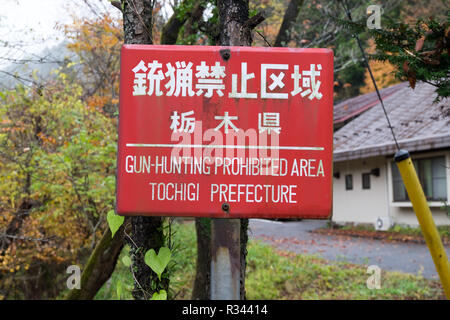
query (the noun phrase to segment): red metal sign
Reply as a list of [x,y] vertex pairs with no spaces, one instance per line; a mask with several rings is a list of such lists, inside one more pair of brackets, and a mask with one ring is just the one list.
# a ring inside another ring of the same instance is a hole
[[330,216],[332,202],[333,66],[332,50],[322,49],[262,48],[246,47],[124,45],[122,49],[121,66],[118,160],[117,213],[124,215],[230,217],[283,217],[326,218]]

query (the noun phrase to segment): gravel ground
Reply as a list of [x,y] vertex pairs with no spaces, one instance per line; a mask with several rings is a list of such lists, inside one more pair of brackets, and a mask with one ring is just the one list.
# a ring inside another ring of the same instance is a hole
[[[415,274],[421,273],[425,278],[434,279],[439,279],[431,257],[426,245],[413,243],[389,242],[378,240],[345,236],[330,236],[313,233],[309,231],[326,226],[326,221],[314,220],[290,221],[286,222],[258,219],[251,219],[249,236],[254,239],[258,239],[282,249],[298,253],[315,254],[326,259],[368,265],[377,265],[383,270],[397,271]],[[447,255],[450,256],[450,246],[446,246]]]

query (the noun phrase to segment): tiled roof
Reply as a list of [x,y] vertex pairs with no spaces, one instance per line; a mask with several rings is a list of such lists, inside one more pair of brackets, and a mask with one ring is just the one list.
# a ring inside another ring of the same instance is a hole
[[[383,99],[389,117],[401,149],[416,151],[450,147],[450,99],[445,99],[437,103],[433,103],[436,97],[435,87],[422,82],[417,84],[414,90],[405,84],[400,89]],[[387,155],[394,154],[396,150],[393,138],[379,102],[370,109],[348,123],[334,133],[334,161],[339,161],[369,157],[379,155]]]
[[[379,101],[375,91],[370,93],[351,98],[341,102],[334,106],[333,116],[335,124],[340,123],[349,119],[367,110],[376,105]],[[407,86],[407,82],[397,84],[380,90],[380,96],[384,99],[391,95],[397,91]]]

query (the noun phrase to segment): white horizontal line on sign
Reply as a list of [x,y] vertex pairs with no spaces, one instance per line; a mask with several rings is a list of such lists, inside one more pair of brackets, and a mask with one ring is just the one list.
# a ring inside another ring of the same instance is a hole
[[323,151],[325,147],[312,147],[290,146],[266,146],[244,145],[213,145],[191,144],[149,144],[131,143],[127,143],[126,146],[129,147],[169,147],[174,148],[172,147],[185,148],[214,148],[237,149],[255,149],[278,150],[297,150],[318,151]]

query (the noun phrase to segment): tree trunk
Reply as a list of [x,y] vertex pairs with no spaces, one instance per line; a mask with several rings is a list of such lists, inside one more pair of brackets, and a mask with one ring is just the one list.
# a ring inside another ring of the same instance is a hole
[[162,218],[158,217],[139,217],[132,217],[132,241],[130,241],[130,254],[132,258],[132,269],[134,280],[134,288],[132,293],[134,298],[138,300],[149,300],[155,292],[161,287],[167,291],[169,284],[169,279],[163,278],[159,281],[157,274],[150,269],[146,264],[144,260],[145,253],[150,249],[154,249],[157,254],[160,248],[164,246],[164,237],[162,227]]
[[196,218],[195,220],[197,239],[197,250],[196,273],[192,297],[193,300],[209,300],[210,298],[211,255],[211,218]]
[[152,24],[153,0],[136,0],[130,1],[126,0],[122,0],[123,14],[124,40],[125,44],[153,44],[152,31]]
[[174,13],[169,19],[163,27],[161,33],[161,44],[170,45],[176,44],[180,31],[183,26],[185,27],[182,36],[184,39],[196,33],[198,28],[193,28],[194,23],[200,21],[203,13],[205,9],[205,5],[204,1],[197,2],[186,11],[180,19],[179,12],[179,7],[190,0],[184,0],[178,7],[174,9]]
[[276,38],[274,46],[277,47],[283,47],[288,46],[288,44],[291,39],[291,29],[292,25],[296,20],[301,7],[303,4],[303,0],[291,0],[285,12],[283,20],[279,31]]
[[[155,291],[155,286],[152,287],[152,283],[159,283],[158,276],[144,263],[144,255],[150,249],[154,249],[157,253],[164,244],[163,228],[163,220],[159,217],[139,217],[131,217],[132,231],[132,241],[129,241],[131,247],[130,252],[132,259],[132,270],[134,278],[134,284],[133,297],[136,299],[149,299]],[[152,23],[153,1],[139,0],[127,1],[129,0],[122,0],[123,12],[124,38],[126,44],[152,44]],[[167,290],[169,280],[165,280],[163,286]]]
[[205,9],[206,9],[206,5],[207,1],[202,0],[204,1],[199,1],[193,6],[192,10],[189,14],[189,16],[184,25],[184,31],[181,36],[185,39],[185,43],[190,44],[194,44],[193,40],[191,36],[196,34],[198,31],[199,25],[202,21],[202,17]]
[[245,24],[249,18],[249,11],[248,0],[218,0],[217,4],[219,12],[219,28],[220,32],[219,39],[219,45],[226,46],[251,46],[252,40],[250,28],[245,27]]
[[161,44],[172,45],[176,44],[179,32],[184,23],[186,22],[187,18],[187,14],[184,15],[182,19],[179,18],[177,13],[177,9],[176,8],[174,13],[166,23],[163,27],[161,33]]

